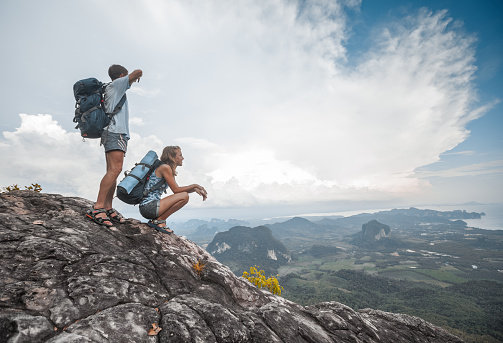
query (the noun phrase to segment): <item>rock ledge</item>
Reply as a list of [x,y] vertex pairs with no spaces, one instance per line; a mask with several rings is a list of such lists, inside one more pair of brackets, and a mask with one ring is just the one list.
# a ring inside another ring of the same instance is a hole
[[[85,199],[17,190],[0,196],[0,342],[14,343],[141,342],[344,342],[463,342],[456,337],[420,318],[368,309],[357,312],[340,303],[330,302],[304,307],[258,289],[243,278],[237,277],[227,268],[194,243],[182,237],[162,234],[135,220],[109,228],[97,225],[82,215],[93,204]],[[193,264],[200,260],[207,264],[199,275],[193,268]]]

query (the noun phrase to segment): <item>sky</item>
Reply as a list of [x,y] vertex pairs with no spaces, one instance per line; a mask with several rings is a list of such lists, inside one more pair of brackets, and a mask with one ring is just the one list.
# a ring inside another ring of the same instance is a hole
[[[166,145],[180,145],[185,159],[177,177],[178,185],[197,183],[208,189],[208,199],[204,202],[194,192],[187,207],[175,214],[171,220],[218,218],[239,219],[437,204],[503,203],[503,63],[503,2],[496,0],[392,0],[378,1],[212,0],[208,1],[174,0],[41,1],[18,0],[0,2],[0,32],[2,79],[0,86],[0,186],[41,184],[43,192],[82,197],[94,201],[105,169],[104,153],[97,140],[82,140],[72,121],[74,112],[73,83],[91,76],[108,83],[107,69],[111,64],[121,64],[129,70],[142,69],[143,77],[128,90],[131,136],[123,170],[131,169],[150,149],[160,153]],[[138,208],[115,201],[113,205],[126,215],[139,218]]]

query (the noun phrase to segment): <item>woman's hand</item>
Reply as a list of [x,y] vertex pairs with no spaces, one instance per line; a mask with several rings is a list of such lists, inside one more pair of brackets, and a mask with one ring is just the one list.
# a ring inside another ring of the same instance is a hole
[[195,192],[201,196],[203,197],[203,201],[205,201],[207,197],[207,193],[203,186],[197,185],[195,185]]

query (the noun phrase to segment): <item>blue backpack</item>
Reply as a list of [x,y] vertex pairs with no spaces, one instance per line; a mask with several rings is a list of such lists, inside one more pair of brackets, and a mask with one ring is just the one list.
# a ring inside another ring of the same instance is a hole
[[82,138],[100,138],[105,127],[109,125],[111,118],[120,111],[126,100],[125,94],[114,109],[112,113],[106,113],[104,106],[104,91],[107,85],[94,78],[88,78],[76,82],[73,87],[74,94],[76,102],[75,108],[75,114],[73,122],[77,123],[76,129],[80,129]]
[[121,181],[117,187],[117,197],[125,203],[134,205],[139,204],[146,195],[162,186],[165,181],[162,179],[149,189],[145,189],[145,186],[152,173],[163,163],[158,158],[157,154],[153,151],[149,151],[139,163],[136,163],[134,168],[129,173],[125,172],[125,178]]

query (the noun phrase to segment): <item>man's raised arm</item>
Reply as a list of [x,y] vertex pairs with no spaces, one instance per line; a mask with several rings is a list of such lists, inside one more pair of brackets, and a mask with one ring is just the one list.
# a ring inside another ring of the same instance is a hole
[[139,80],[142,75],[142,70],[138,69],[136,70],[135,70],[129,74],[129,82],[131,86],[135,81],[139,81]]

